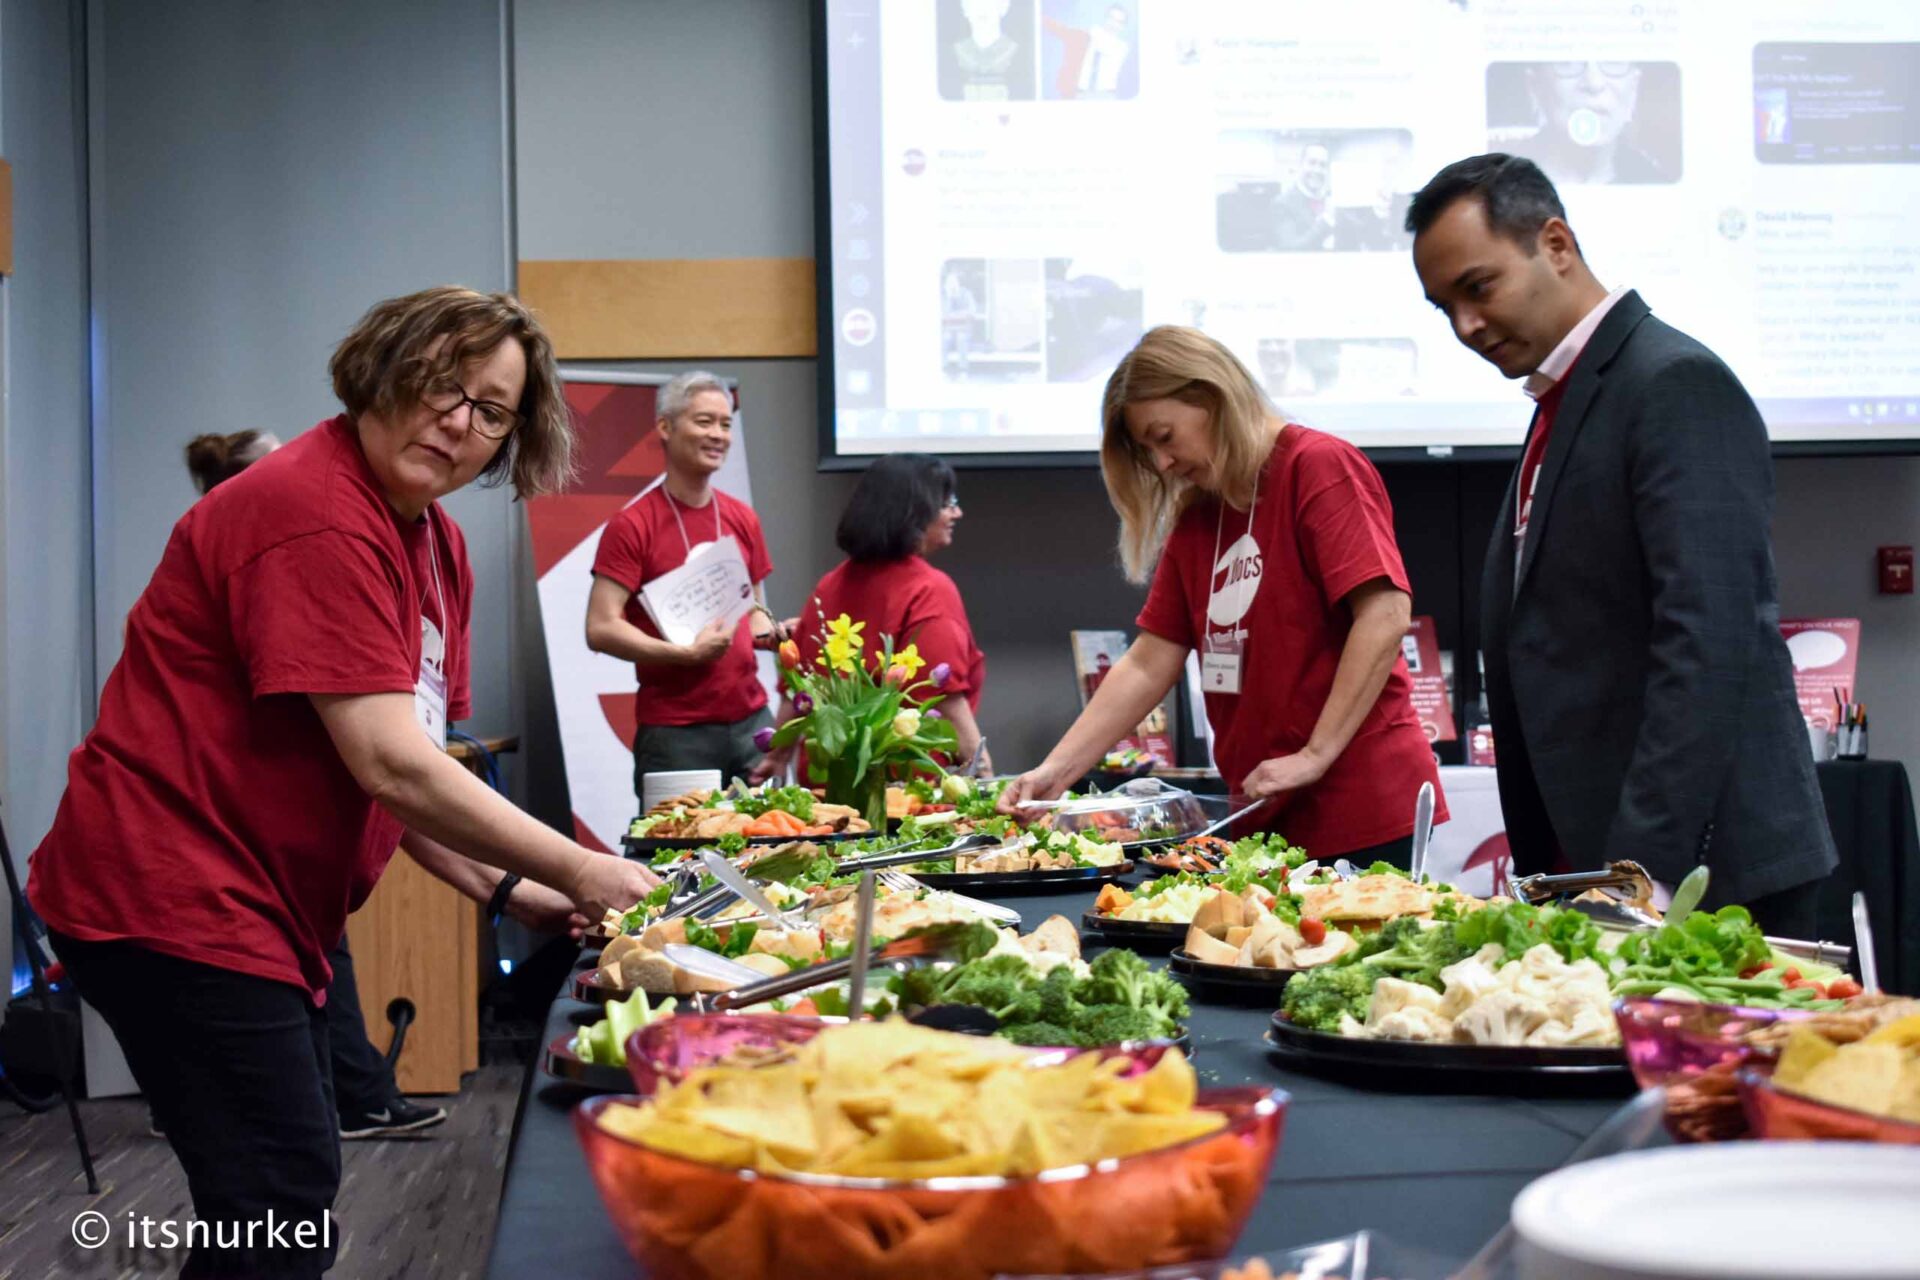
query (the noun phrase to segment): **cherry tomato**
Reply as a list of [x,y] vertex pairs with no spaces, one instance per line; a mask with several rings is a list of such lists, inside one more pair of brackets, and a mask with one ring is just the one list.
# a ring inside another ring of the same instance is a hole
[[1828,998],[1843,999],[1851,998],[1864,993],[1861,985],[1850,977],[1842,977],[1829,984],[1827,988]]
[[1772,962],[1771,961],[1752,966],[1740,972],[1741,979],[1751,979],[1773,967]]
[[1801,981],[1803,976],[1797,967],[1789,967],[1780,976],[1787,986],[1792,986]]
[[1311,945],[1318,945],[1324,942],[1327,935],[1327,926],[1321,919],[1310,917],[1304,917],[1300,920],[1299,931],[1304,941]]

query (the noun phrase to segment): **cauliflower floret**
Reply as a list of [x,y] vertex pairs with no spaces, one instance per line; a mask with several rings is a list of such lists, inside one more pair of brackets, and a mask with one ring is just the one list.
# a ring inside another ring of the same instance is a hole
[[1453,1036],[1453,1023],[1439,1012],[1417,1005],[1407,1005],[1375,1021],[1370,1018],[1370,1033],[1377,1038],[1420,1041],[1447,1041]]
[[1547,1002],[1552,1016],[1556,1021],[1571,1022],[1582,1012],[1595,1009],[1606,1015],[1609,1011],[1611,996],[1607,975],[1593,961],[1584,959],[1570,966]]
[[1488,944],[1473,955],[1441,970],[1439,975],[1446,989],[1441,1004],[1441,1011],[1450,1017],[1458,1015],[1484,994],[1501,987],[1502,981],[1498,971],[1505,950],[1497,944]]
[[1530,1036],[1527,1043],[1549,1046],[1607,1046],[1619,1043],[1618,1027],[1608,1008],[1587,1006],[1581,1009],[1566,1021],[1556,1019],[1545,1024]]
[[1370,998],[1366,1023],[1373,1027],[1383,1018],[1404,1008],[1420,1008],[1439,1014],[1441,994],[1425,986],[1389,977],[1381,977],[1375,984]]
[[1513,990],[1495,990],[1480,998],[1454,1019],[1453,1039],[1480,1045],[1520,1045],[1526,1043],[1527,1037],[1551,1017],[1545,1003]]

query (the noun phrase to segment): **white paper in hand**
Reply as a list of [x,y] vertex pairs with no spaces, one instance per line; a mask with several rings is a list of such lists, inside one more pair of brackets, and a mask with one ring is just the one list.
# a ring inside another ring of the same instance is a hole
[[716,621],[733,624],[753,605],[752,582],[737,540],[728,536],[694,547],[685,564],[641,586],[640,602],[663,637],[674,644],[690,644],[707,624]]

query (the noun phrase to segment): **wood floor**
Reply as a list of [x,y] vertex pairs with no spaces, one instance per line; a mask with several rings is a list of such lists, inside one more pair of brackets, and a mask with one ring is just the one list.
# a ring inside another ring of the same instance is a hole
[[[331,1276],[337,1280],[456,1280],[479,1277],[485,1268],[523,1066],[497,1061],[466,1077],[460,1095],[424,1100],[449,1108],[448,1122],[418,1138],[343,1143],[343,1183],[334,1211],[341,1244]],[[103,1194],[89,1197],[65,1109],[32,1116],[0,1101],[0,1280],[42,1280],[46,1277],[133,1278],[175,1274],[185,1255],[129,1252],[120,1240],[92,1252],[80,1249],[71,1238],[74,1217],[89,1209],[105,1214],[110,1223],[124,1224],[129,1211],[158,1220],[184,1221],[192,1216],[183,1173],[165,1141],[149,1136],[146,1106],[138,1099],[108,1099],[80,1103]]]

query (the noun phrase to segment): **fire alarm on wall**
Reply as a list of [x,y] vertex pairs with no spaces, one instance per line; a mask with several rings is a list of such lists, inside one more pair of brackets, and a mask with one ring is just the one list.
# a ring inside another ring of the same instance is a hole
[[1884,594],[1913,594],[1914,553],[1911,546],[1881,546],[1878,551],[1879,593]]

